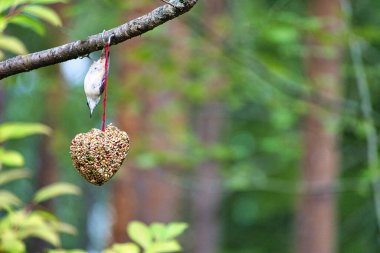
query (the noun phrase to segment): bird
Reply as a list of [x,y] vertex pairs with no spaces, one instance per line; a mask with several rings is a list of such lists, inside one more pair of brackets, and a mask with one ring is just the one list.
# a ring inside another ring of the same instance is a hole
[[105,71],[105,63],[106,59],[105,50],[103,50],[99,59],[93,62],[90,67],[85,77],[84,82],[84,89],[87,100],[87,105],[90,110],[90,118],[92,117],[93,111],[99,102],[100,98],[104,91],[104,86],[106,75],[109,73]]

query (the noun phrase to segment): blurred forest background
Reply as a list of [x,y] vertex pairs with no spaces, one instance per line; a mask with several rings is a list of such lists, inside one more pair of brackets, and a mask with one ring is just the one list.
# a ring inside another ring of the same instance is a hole
[[[65,196],[43,204],[63,221],[77,227],[77,236],[63,235],[63,249],[80,248],[98,253],[112,242],[126,242],[125,226],[131,221],[156,222],[184,221],[190,226],[182,238],[183,252],[208,253],[295,252],[299,253],[366,252],[380,252],[380,200],[377,128],[380,122],[380,0],[318,0],[299,1],[283,0],[205,0],[199,2],[190,12],[143,35],[111,48],[110,73],[108,95],[108,121],[128,132],[131,139],[131,149],[122,169],[105,185],[100,187],[89,184],[77,172],[70,161],[69,146],[75,135],[101,125],[101,106],[96,107],[94,116],[90,119],[83,89],[83,80],[90,63],[89,59],[79,59],[13,76],[0,81],[0,122],[40,122],[52,128],[51,134],[6,141],[5,148],[20,151],[25,158],[25,165],[32,173],[32,177],[3,186],[26,201],[39,188],[58,181],[70,182],[82,189],[82,196]],[[45,25],[40,32],[10,23],[0,36],[16,36],[30,52],[39,51],[92,35],[113,27],[146,13],[162,4],[159,0],[73,0],[49,6],[62,18],[62,26]],[[3,59],[14,56],[10,51],[4,50]],[[31,247],[38,251],[36,240]]]

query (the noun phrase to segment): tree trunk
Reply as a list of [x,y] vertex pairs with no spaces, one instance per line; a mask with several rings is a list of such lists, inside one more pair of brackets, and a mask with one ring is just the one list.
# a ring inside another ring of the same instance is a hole
[[[217,251],[218,229],[219,225],[217,212],[220,204],[221,194],[221,190],[219,170],[219,165],[217,161],[213,160],[206,160],[200,164],[195,173],[195,190],[193,194],[193,205],[194,253],[212,253]],[[196,120],[196,133],[199,140],[205,147],[209,146],[218,142],[223,124],[223,107],[221,102],[210,98],[199,110]],[[213,25],[217,23],[217,18],[224,14],[225,2],[220,0],[210,0],[204,2],[205,14],[205,31],[209,30],[207,39],[212,41],[217,44],[221,43],[220,38],[224,36],[220,34],[215,34]],[[208,83],[208,92],[211,93],[218,90],[224,83],[221,71],[218,77]],[[210,63],[211,68],[220,67],[218,62]]]
[[[211,253],[216,252],[217,248],[218,223],[217,212],[219,207],[221,195],[221,191],[219,171],[219,166],[217,162],[213,160],[206,160],[197,168],[196,175],[196,179],[194,195],[193,223],[194,231],[194,253]],[[207,102],[201,109],[197,118],[197,135],[201,142],[206,146],[216,143],[218,141],[221,129],[223,111],[220,103],[216,102]]]
[[[331,253],[336,251],[336,228],[335,205],[336,199],[333,186],[338,173],[339,167],[338,139],[336,126],[339,111],[335,108],[322,108],[310,103],[307,115],[304,120],[303,132],[304,152],[302,164],[302,179],[305,187],[299,203],[296,226],[296,253]],[[310,0],[310,9],[311,15],[323,19],[325,23],[320,32],[327,36],[331,37],[333,41],[323,42],[316,35],[310,36],[307,41],[308,53],[305,60],[306,71],[314,92],[332,101],[339,101],[340,97],[340,48],[338,42],[342,24],[339,18],[340,10],[339,0]],[[330,50],[328,54],[324,54],[326,47]]]
[[[184,119],[181,113],[171,111],[165,114],[165,125],[160,125],[155,116],[160,113],[160,109],[165,107],[178,98],[175,92],[164,90],[150,90],[139,83],[146,67],[134,59],[130,59],[126,56],[122,65],[122,82],[127,84],[126,89],[132,91],[135,104],[138,100],[139,106],[138,110],[130,103],[120,104],[117,116],[117,120],[120,128],[127,131],[131,140],[131,151],[126,163],[126,167],[122,169],[124,173],[115,181],[112,190],[112,205],[114,217],[112,231],[112,242],[122,242],[127,239],[125,229],[128,223],[133,220],[139,220],[147,223],[156,222],[170,222],[176,218],[179,204],[180,190],[172,173],[173,168],[169,166],[161,166],[148,170],[141,170],[135,161],[133,155],[139,153],[134,151],[139,146],[144,148],[141,152],[178,150],[178,146],[175,142],[176,132],[184,129]],[[131,55],[128,53],[138,49],[143,42],[143,38],[137,38],[127,43],[123,50],[125,55]],[[183,36],[179,23],[174,22],[170,24],[171,37],[175,38]],[[172,48],[174,56],[178,56],[185,52],[181,47],[182,40],[173,40]],[[139,11],[137,10],[133,15],[137,15]],[[181,61],[186,57],[180,57]]]
[[[135,220],[139,220],[147,223],[156,222],[168,222],[175,219],[178,202],[178,195],[180,191],[177,187],[175,180],[171,175],[171,168],[167,166],[162,166],[147,170],[143,170],[137,166],[132,156],[128,158],[123,173],[114,183],[112,191],[112,202],[114,213],[113,227],[112,231],[113,235],[112,242],[122,242],[126,240],[125,228],[130,221]],[[151,151],[161,151],[170,149],[170,143],[165,142],[166,134],[160,131],[157,127],[157,122],[151,119],[154,112],[154,108],[160,108],[162,99],[163,93],[159,92],[150,92],[144,91],[140,97],[136,90],[136,94],[146,106],[143,112],[138,112],[128,111],[125,106],[121,106],[118,115],[119,128],[127,131],[130,136],[131,142],[131,154],[136,146],[144,147],[144,152]],[[175,120],[170,120],[167,122],[172,122]]]
[[[56,158],[52,150],[52,136],[41,136],[41,140],[38,144],[38,164],[36,172],[36,190],[51,184],[57,182],[58,178],[58,166]],[[42,98],[44,106],[43,117],[43,123],[48,126],[54,131],[57,124],[57,112],[62,104],[62,97],[64,94],[65,89],[62,88],[62,82],[58,82],[53,86],[49,86]],[[29,242],[28,252],[43,252],[43,250],[52,246],[48,243],[38,238],[31,238]],[[55,204],[54,200],[49,200],[40,204],[41,207],[53,213],[55,212]],[[44,77],[53,79],[55,77]],[[59,80],[58,76],[56,80]]]

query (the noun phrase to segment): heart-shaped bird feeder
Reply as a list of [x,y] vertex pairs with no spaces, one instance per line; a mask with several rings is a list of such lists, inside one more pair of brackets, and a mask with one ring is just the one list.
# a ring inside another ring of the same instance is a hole
[[75,167],[82,176],[89,182],[96,185],[101,185],[108,181],[119,169],[127,155],[130,145],[129,138],[127,133],[110,124],[102,131],[98,129],[93,129],[86,133],[80,133],[76,135],[71,144],[70,149],[71,158]]

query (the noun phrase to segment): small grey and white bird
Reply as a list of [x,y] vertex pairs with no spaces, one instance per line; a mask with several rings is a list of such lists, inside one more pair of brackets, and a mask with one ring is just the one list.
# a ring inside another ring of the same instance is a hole
[[94,109],[99,102],[100,98],[104,91],[104,83],[106,75],[105,66],[105,62],[106,58],[105,54],[105,50],[103,50],[99,59],[91,64],[90,68],[85,77],[84,82],[84,89],[87,99],[87,104],[90,110],[90,117],[91,117]]

